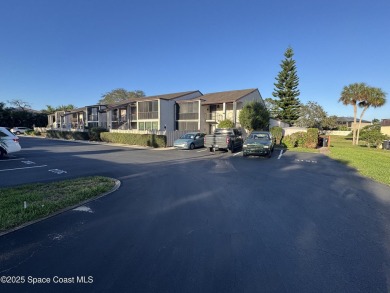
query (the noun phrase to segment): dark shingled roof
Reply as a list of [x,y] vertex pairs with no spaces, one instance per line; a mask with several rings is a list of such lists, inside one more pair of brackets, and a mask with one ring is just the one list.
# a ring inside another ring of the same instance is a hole
[[161,95],[149,96],[137,98],[133,98],[119,102],[119,103],[109,105],[108,110],[114,108],[115,108],[126,105],[133,102],[142,101],[154,100],[158,99],[167,100],[171,100],[176,99],[193,93],[200,92],[197,90],[193,91],[181,92],[176,93],[166,94]]
[[381,126],[390,126],[390,119],[382,119],[381,124]]
[[258,89],[245,89],[243,90],[237,90],[221,92],[212,93],[206,94],[200,97],[196,98],[197,99],[201,99],[203,105],[216,104],[224,103],[235,102],[244,97],[252,93]]
[[[337,117],[337,121],[340,122],[353,122],[354,120],[354,118],[352,117]],[[371,123],[371,121],[366,120],[362,120],[362,123]],[[358,123],[360,119],[358,118],[356,118],[356,120]]]

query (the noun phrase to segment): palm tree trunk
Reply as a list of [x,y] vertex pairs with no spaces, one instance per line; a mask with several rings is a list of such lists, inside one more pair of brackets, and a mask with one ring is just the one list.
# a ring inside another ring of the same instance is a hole
[[359,124],[358,126],[356,140],[356,145],[358,145],[359,141],[360,129],[361,125],[361,121],[363,116],[365,112],[368,108],[369,107],[364,107],[364,108],[360,116]]
[[353,136],[353,140],[352,144],[355,145],[356,143],[356,121],[357,111],[357,107],[356,103],[352,106],[354,106],[354,122],[352,128]]

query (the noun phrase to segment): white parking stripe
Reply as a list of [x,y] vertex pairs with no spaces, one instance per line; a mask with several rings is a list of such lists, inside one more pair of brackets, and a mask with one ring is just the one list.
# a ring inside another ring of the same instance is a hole
[[236,156],[242,154],[242,151],[239,152],[233,155],[234,156]]
[[197,151],[198,153],[207,151],[209,149],[202,149],[204,150],[199,150]]
[[25,167],[20,168],[6,169],[0,170],[0,172],[7,171],[21,170],[24,169],[30,169],[34,168],[47,167],[47,165],[41,165],[41,166]]
[[282,157],[283,153],[283,150],[281,150],[279,157],[278,155],[278,160]]

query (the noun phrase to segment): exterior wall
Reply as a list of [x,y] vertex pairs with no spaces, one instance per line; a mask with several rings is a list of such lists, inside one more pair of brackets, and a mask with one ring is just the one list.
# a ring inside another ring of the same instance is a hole
[[256,100],[262,101],[260,102],[264,105],[265,105],[263,100],[258,90],[257,90],[253,92],[239,100],[239,102],[243,102],[243,103]]
[[159,103],[159,129],[161,130],[165,130],[164,127],[166,124],[166,130],[169,131],[174,131],[175,129],[175,101],[169,100],[160,100]]
[[390,126],[381,126],[381,133],[386,134],[384,135],[389,135],[390,137]]
[[[372,123],[368,123],[362,122],[360,128],[361,129],[366,126],[369,125],[373,124]],[[356,130],[358,128],[359,124],[357,121],[356,126]],[[354,124],[353,122],[349,125],[352,125],[350,127],[352,128]]]
[[269,127],[271,128],[277,126],[284,128],[284,127],[288,127],[291,126],[287,123],[285,123],[279,120],[273,119],[271,117],[270,121],[270,125]]
[[328,131],[324,131],[323,134],[328,135],[342,136],[346,136],[350,134],[352,132],[350,131],[341,131],[332,130]]
[[283,135],[285,136],[290,135],[297,132],[307,132],[307,128],[297,127],[284,127],[283,130]]

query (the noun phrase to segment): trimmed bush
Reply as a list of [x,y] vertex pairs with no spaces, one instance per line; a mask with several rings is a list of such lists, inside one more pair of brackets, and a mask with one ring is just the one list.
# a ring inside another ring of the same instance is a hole
[[103,132],[108,132],[108,130],[104,128],[100,127],[94,127],[89,130],[89,132],[90,140],[95,141],[101,141],[100,134]]
[[78,132],[64,131],[48,130],[47,133],[46,137],[51,138],[65,139],[72,140],[72,139],[77,140],[89,140],[90,138],[89,133],[87,132]]
[[316,148],[318,143],[318,129],[316,128],[308,128],[307,131],[306,136],[306,140],[305,147],[310,148]]
[[107,142],[126,144],[131,145],[148,146],[156,148],[162,147],[166,147],[166,142],[167,140],[165,135],[145,134],[122,133],[102,132],[100,135],[101,140]]
[[218,128],[233,128],[234,126],[234,125],[233,121],[232,121],[228,119],[222,121],[218,124]]
[[292,135],[288,135],[284,137],[283,137],[282,141],[282,145],[285,147],[290,149],[293,148],[297,147],[297,144],[296,137],[295,137]]
[[270,128],[270,131],[272,135],[276,140],[276,144],[280,145],[283,137],[283,129],[281,127],[277,126]]

